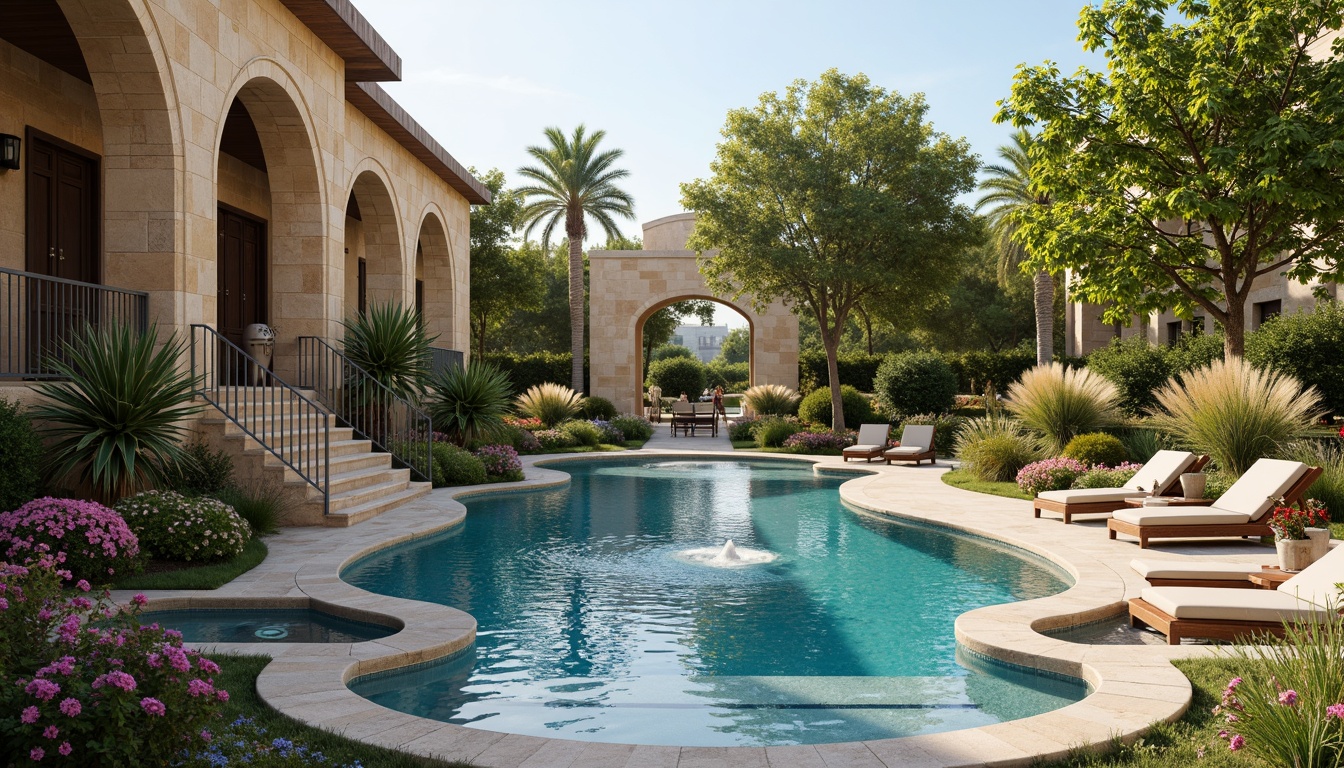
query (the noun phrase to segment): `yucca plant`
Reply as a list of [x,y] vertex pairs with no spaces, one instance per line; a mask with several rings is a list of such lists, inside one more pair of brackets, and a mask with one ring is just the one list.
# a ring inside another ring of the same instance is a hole
[[459,446],[464,446],[471,441],[500,439],[506,430],[503,417],[509,413],[512,386],[507,375],[492,364],[476,362],[464,367],[448,366],[431,380],[428,398],[428,408],[435,430],[447,436],[449,440]]
[[71,478],[89,484],[104,503],[110,504],[127,495],[165,482],[169,473],[186,457],[181,443],[187,431],[182,422],[200,409],[192,403],[195,387],[190,373],[178,365],[185,346],[173,333],[160,345],[156,328],[142,335],[122,323],[100,328],[87,326],[63,344],[63,356],[47,360],[48,366],[67,381],[38,384],[37,389],[48,399],[33,409],[44,435],[53,440],[46,468],[54,478]]
[[759,416],[786,416],[794,413],[801,396],[794,390],[786,386],[778,384],[760,384],[747,389],[743,396],[746,405],[751,411]]
[[344,323],[344,354],[348,360],[361,368],[374,379],[402,398],[413,400],[422,394],[431,371],[430,344],[439,337],[427,334],[417,312],[399,303],[376,304]]
[[545,428],[552,428],[572,417],[582,408],[583,396],[569,387],[559,384],[547,382],[533,386],[517,398],[516,405],[518,411],[528,416],[539,419]]
[[1122,417],[1119,408],[1119,392],[1113,383],[1100,375],[1085,368],[1067,368],[1058,363],[1037,366],[1024,373],[1020,380],[1009,388],[1005,406],[1023,425],[1043,435],[1050,450],[1058,454],[1077,435],[1101,430],[1119,423]]
[[991,482],[1004,482],[1013,480],[1022,467],[1044,457],[1040,438],[1030,433],[1016,420],[1003,416],[988,416],[968,420],[958,431],[953,453],[962,461],[962,468],[981,480]]
[[1300,381],[1290,375],[1258,369],[1239,357],[1188,372],[1160,388],[1156,394],[1158,409],[1153,415],[1155,424],[1177,436],[1188,449],[1208,454],[1219,467],[1238,475],[1244,473],[1257,459],[1277,454],[1282,445],[1311,427],[1320,415],[1320,395],[1314,388],[1304,388]]

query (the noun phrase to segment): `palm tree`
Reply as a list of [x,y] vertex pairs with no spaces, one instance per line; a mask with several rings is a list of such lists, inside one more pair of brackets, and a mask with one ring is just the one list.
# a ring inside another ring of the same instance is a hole
[[526,150],[540,165],[520,168],[519,174],[536,183],[516,190],[525,200],[518,219],[526,224],[525,239],[538,224],[542,225],[542,244],[546,248],[557,225],[563,220],[569,251],[569,280],[572,362],[572,388],[578,392],[585,392],[583,377],[584,349],[584,296],[582,247],[587,232],[586,221],[589,216],[598,223],[609,239],[621,236],[612,216],[633,219],[633,199],[613,183],[630,175],[628,171],[612,166],[624,154],[619,148],[597,153],[597,147],[606,134],[600,130],[586,136],[584,125],[579,125],[568,139],[556,126],[545,129],[549,147],[531,146]]
[[[999,280],[1003,284],[1028,256],[1025,247],[1014,239],[1017,228],[1017,214],[1031,206],[1051,204],[1049,196],[1031,189],[1032,163],[1029,152],[1036,138],[1025,129],[1020,129],[1013,134],[1011,143],[1000,147],[997,153],[1004,163],[985,166],[987,176],[979,185],[983,194],[976,206],[977,210],[988,207],[986,218],[1000,255],[999,266]],[[1037,353],[1038,364],[1045,364],[1052,360],[1054,323],[1054,282],[1048,271],[1040,270],[1033,276]]]

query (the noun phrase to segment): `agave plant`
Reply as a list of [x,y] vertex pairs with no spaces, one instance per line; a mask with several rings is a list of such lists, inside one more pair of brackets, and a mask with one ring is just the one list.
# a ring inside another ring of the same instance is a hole
[[547,382],[532,387],[517,398],[516,407],[521,413],[540,420],[545,428],[552,428],[570,418],[582,408],[583,396],[566,386]]
[[102,328],[86,327],[63,345],[63,356],[48,361],[48,365],[67,381],[38,384],[37,389],[48,399],[33,410],[44,434],[53,440],[46,469],[55,477],[74,477],[92,487],[103,502],[110,504],[141,489],[161,484],[185,457],[182,441],[187,433],[182,421],[200,410],[192,402],[195,387],[191,374],[178,365],[184,346],[174,333],[160,345],[156,328],[143,335],[122,324]]
[[794,413],[801,396],[794,390],[786,386],[778,384],[761,384],[747,389],[743,396],[746,405],[751,411],[759,416],[786,416]]
[[1321,397],[1315,388],[1304,388],[1299,380],[1287,374],[1258,369],[1239,357],[1188,372],[1159,389],[1156,394],[1158,406],[1153,418],[1158,426],[1178,436],[1190,449],[1209,454],[1219,467],[1239,475],[1245,472],[1257,459],[1278,453],[1282,445],[1311,427],[1321,414]]
[[1077,435],[1101,430],[1120,423],[1122,417],[1119,407],[1120,395],[1114,384],[1099,374],[1084,368],[1066,368],[1057,362],[1031,368],[1009,390],[1005,407],[1027,427],[1042,434],[1051,450],[1058,453]]
[[503,417],[509,413],[511,386],[508,376],[491,364],[477,362],[465,367],[450,366],[439,372],[431,381],[428,402],[429,410],[435,430],[445,434],[455,444],[463,446],[472,441],[497,439],[505,432]]
[[431,357],[430,346],[437,336],[428,336],[417,312],[398,303],[376,304],[345,323],[344,352],[347,359],[361,368],[374,379],[402,398],[413,399],[422,394],[431,370]]

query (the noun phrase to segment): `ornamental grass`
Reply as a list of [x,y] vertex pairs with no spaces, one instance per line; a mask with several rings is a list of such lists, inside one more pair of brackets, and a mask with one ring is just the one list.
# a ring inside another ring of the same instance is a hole
[[1005,407],[1027,427],[1043,435],[1053,453],[1063,450],[1073,438],[1080,434],[1096,432],[1120,423],[1122,416],[1119,408],[1120,396],[1114,384],[1099,374],[1084,368],[1066,368],[1058,363],[1037,366],[1024,373],[1020,380],[1009,388]]
[[546,382],[532,387],[518,397],[515,404],[518,411],[526,415],[540,420],[545,428],[551,429],[573,417],[582,407],[583,397],[571,388],[560,384]]
[[1290,375],[1258,369],[1241,359],[1232,359],[1194,370],[1162,387],[1156,394],[1159,407],[1152,416],[1157,426],[1176,435],[1192,451],[1208,454],[1220,468],[1238,475],[1243,473],[1259,458],[1279,454],[1282,446],[1311,427],[1321,413],[1319,393]]
[[758,416],[787,416],[793,414],[798,406],[800,395],[794,390],[786,386],[778,384],[764,384],[750,387],[744,394],[744,400],[747,407]]
[[989,416],[968,420],[958,433],[954,449],[955,454],[962,462],[962,467],[980,480],[988,482],[1002,482],[1013,481],[1020,470],[1027,465],[1042,458],[1043,453],[1039,439],[1028,432],[1018,421],[1000,416]]

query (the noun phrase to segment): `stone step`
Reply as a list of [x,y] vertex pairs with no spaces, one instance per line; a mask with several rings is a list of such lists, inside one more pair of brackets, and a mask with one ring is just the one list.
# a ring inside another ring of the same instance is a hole
[[328,514],[324,521],[327,526],[341,527],[354,525],[396,508],[406,503],[422,497],[430,493],[431,487],[430,483],[417,482],[409,484],[402,490],[391,494],[378,497],[359,505]]
[[329,512],[338,512],[351,508],[363,505],[369,502],[399,493],[409,487],[409,473],[403,473],[393,477],[382,476],[376,478],[377,482],[365,486],[337,492],[333,490],[330,496]]
[[403,482],[410,482],[412,476],[411,470],[403,468],[379,468],[377,469],[365,469],[333,475],[330,479],[329,489],[332,494],[344,493],[395,480]]

